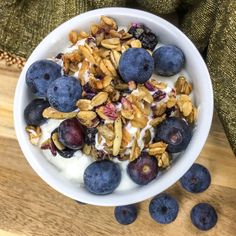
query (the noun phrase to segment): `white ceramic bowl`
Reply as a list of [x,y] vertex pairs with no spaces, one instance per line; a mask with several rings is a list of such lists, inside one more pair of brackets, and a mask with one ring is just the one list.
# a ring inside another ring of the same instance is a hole
[[[174,26],[161,18],[152,14],[142,11],[125,8],[105,8],[87,12],[77,16],[59,26],[54,30],[38,45],[29,58],[19,78],[15,94],[14,105],[14,121],[17,137],[21,148],[26,158],[32,167],[41,178],[52,187],[61,193],[73,199],[87,203],[97,205],[109,206],[124,205],[142,201],[155,195],[165,190],[176,182],[190,167],[196,159],[202,149],[208,135],[211,124],[213,111],[213,95],[210,77],[206,66],[200,54],[191,41],[179,30]],[[193,82],[195,101],[199,111],[197,123],[190,143],[187,148],[176,161],[172,164],[170,168],[149,184],[129,191],[100,196],[91,194],[83,187],[78,187],[72,184],[70,181],[63,178],[52,164],[48,162],[39,149],[30,144],[28,137],[25,131],[25,123],[23,113],[25,107],[31,99],[25,81],[25,75],[29,66],[36,60],[54,56],[65,48],[69,46],[68,37],[69,30],[78,29],[82,29],[87,30],[91,24],[98,21],[101,15],[113,16],[117,21],[119,25],[127,25],[131,22],[141,22],[148,26],[152,31],[158,35],[160,41],[166,44],[170,43],[176,45],[182,49],[186,58],[186,64],[185,68],[191,77]]]

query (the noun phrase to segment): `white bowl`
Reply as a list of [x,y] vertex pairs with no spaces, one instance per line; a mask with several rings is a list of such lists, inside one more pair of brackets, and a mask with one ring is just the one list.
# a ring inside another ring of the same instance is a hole
[[[59,26],[43,39],[43,41],[38,45],[29,58],[19,78],[15,94],[14,103],[14,123],[18,141],[23,152],[26,158],[32,167],[41,178],[52,187],[61,193],[73,199],[87,203],[96,205],[109,206],[124,205],[142,201],[155,195],[165,190],[176,182],[190,167],[196,159],[202,149],[208,135],[211,124],[213,112],[213,95],[210,77],[206,66],[200,54],[191,41],[178,29],[170,23],[155,15],[142,11],[125,8],[105,8],[87,12],[77,16]],[[176,45],[183,50],[186,58],[186,64],[185,68],[191,77],[193,82],[195,102],[198,108],[198,117],[196,127],[193,133],[192,139],[187,148],[168,169],[155,180],[148,184],[126,192],[115,192],[111,194],[103,196],[94,195],[88,192],[84,187],[79,187],[74,185],[70,181],[63,178],[52,164],[47,161],[40,150],[31,144],[25,131],[25,123],[23,113],[25,107],[31,99],[25,81],[25,75],[29,66],[36,60],[54,56],[62,50],[69,46],[68,38],[68,34],[72,29],[86,30],[93,23],[98,21],[101,15],[105,15],[113,17],[117,20],[118,25],[127,25],[131,22],[140,22],[151,28],[152,31],[158,35],[160,41],[166,44],[170,43]]]

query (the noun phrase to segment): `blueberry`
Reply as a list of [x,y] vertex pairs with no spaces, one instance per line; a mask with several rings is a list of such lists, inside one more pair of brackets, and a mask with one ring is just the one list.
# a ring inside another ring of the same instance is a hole
[[165,193],[163,193],[158,195],[152,199],[149,205],[149,212],[152,218],[157,222],[163,224],[168,224],[174,221],[176,218],[178,214],[179,208],[178,202],[171,196]]
[[[74,154],[76,150],[71,149],[67,147],[66,147],[62,150],[58,149],[54,143],[54,147],[56,152],[57,153],[63,157],[66,158],[71,158]],[[54,129],[51,133],[51,142],[53,143],[52,135],[55,133],[58,133],[58,128]]]
[[75,150],[80,149],[83,147],[84,143],[84,130],[82,126],[78,120],[76,119],[78,118],[69,118],[71,119],[67,119],[61,122],[58,128],[58,137],[60,142],[65,146],[71,149]]
[[175,117],[169,117],[157,126],[155,131],[156,131],[154,139],[154,141],[162,141],[168,144],[167,149],[170,153],[176,153],[185,150],[191,139],[191,129],[190,127],[185,120]]
[[200,193],[206,190],[209,186],[211,182],[211,177],[209,172],[208,169],[201,165],[196,163],[195,162],[192,166],[184,175],[180,180],[180,182],[183,188],[192,193]]
[[199,229],[204,231],[208,230],[212,228],[216,225],[218,217],[217,218],[217,214],[215,210],[210,204],[206,203],[199,203],[193,207],[190,214],[191,220],[194,226],[195,226]]
[[158,75],[167,76],[171,76],[176,74],[179,72],[180,72],[184,65],[185,60],[183,52],[177,47],[173,45],[166,45],[160,47],[154,51],[153,55],[155,66],[155,71]]
[[137,216],[137,209],[135,205],[128,205],[124,206],[121,206],[115,207],[114,214],[116,219],[120,224],[127,225],[132,223],[136,220]]
[[132,25],[129,30],[128,33],[132,34],[135,38],[140,40],[142,44],[142,47],[146,49],[153,50],[157,44],[158,42],[157,36],[148,28],[142,24],[132,24]]
[[28,125],[39,126],[43,124],[47,119],[42,116],[43,110],[51,105],[45,100],[43,99],[34,99],[27,105],[24,111],[24,117],[27,124]]
[[94,145],[95,143],[95,138],[98,131],[97,128],[86,128],[85,131],[85,136],[84,134],[85,139],[85,143],[89,145]]
[[137,159],[129,163],[127,167],[127,171],[130,177],[133,181],[139,185],[145,185],[152,181],[152,180],[156,178],[158,172],[158,168],[156,158],[150,156],[146,153],[142,153]]
[[152,57],[151,56],[145,49],[141,48],[130,48],[124,52],[121,57],[119,63],[119,72],[122,78],[125,82],[134,81],[138,83],[145,83],[151,76],[153,72],[154,68],[154,62]]
[[119,165],[111,161],[107,160],[101,160],[103,161],[98,161],[94,162],[87,167],[84,173],[84,184],[86,189],[90,192],[94,194],[101,195],[109,194],[113,192],[118,186],[120,184],[121,178],[121,171]]
[[26,73],[26,82],[28,86],[34,94],[38,97],[46,97],[47,93],[47,90],[50,84],[55,80],[61,76],[61,66],[60,66],[54,62],[49,60],[41,60],[34,62],[28,69]]
[[61,111],[62,112],[70,112],[76,109],[76,104],[77,100],[81,98],[82,93],[82,89],[79,81],[73,77],[68,76],[63,76],[51,83],[47,91],[47,94],[48,100],[51,106],[57,110]]

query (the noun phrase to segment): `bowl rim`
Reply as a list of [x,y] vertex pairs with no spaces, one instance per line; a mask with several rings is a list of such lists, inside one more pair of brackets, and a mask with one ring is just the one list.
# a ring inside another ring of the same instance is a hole
[[[64,195],[76,200],[90,204],[104,206],[110,206],[125,205],[140,202],[166,190],[181,178],[181,177],[191,166],[197,158],[203,147],[207,138],[211,125],[213,114],[213,92],[212,85],[209,73],[205,63],[197,49],[188,37],[176,27],[167,21],[156,15],[140,10],[118,7],[108,7],[89,11],[76,16],[61,24],[47,35],[36,47],[28,59],[24,68],[21,73],[16,87],[14,99],[14,125],[18,142],[25,157],[36,173],[51,187]],[[205,115],[202,123],[198,129],[202,129],[196,134],[198,137],[198,145],[193,146],[191,150],[194,154],[189,157],[184,164],[181,165],[181,169],[173,170],[167,175],[165,172],[166,178],[163,177],[160,186],[158,186],[158,191],[153,187],[152,189],[145,186],[145,191],[140,190],[138,191],[134,190],[133,192],[126,195],[120,195],[118,198],[111,195],[113,194],[101,196],[89,194],[82,194],[78,197],[71,189],[64,186],[60,186],[59,182],[43,169],[39,162],[32,158],[31,152],[28,146],[29,145],[25,139],[23,134],[24,130],[18,121],[21,113],[20,106],[18,106],[19,100],[18,98],[22,96],[21,89],[23,88],[24,78],[23,78],[29,66],[32,62],[31,61],[35,56],[40,47],[46,42],[51,39],[56,32],[71,22],[81,18],[87,18],[96,16],[98,17],[102,15],[111,15],[113,11],[115,15],[124,15],[122,16],[130,15],[136,17],[140,15],[145,18],[150,18],[147,20],[152,21],[157,20],[159,24],[166,26],[170,30],[175,32],[181,36],[183,40],[187,42],[192,51],[198,58],[198,63],[200,63],[205,75],[205,82],[204,86],[208,88],[207,109],[207,115]]]

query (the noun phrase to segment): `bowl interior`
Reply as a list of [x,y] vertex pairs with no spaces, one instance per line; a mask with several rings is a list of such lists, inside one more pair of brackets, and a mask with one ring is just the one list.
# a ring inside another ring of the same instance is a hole
[[[36,48],[29,58],[20,76],[15,94],[14,109],[14,120],[17,137],[24,155],[38,175],[48,183],[53,188],[67,196],[80,201],[92,204],[108,206],[123,205],[141,201],[161,192],[177,181],[188,169],[198,156],[204,144],[208,134],[212,118],[213,108],[213,99],[212,88],[210,78],[205,64],[197,50],[188,38],[174,26],[162,19],[154,15],[141,11],[123,8],[106,8],[88,12],[75,17],[61,25],[48,35]],[[74,184],[60,175],[56,168],[49,163],[38,148],[36,148],[29,143],[28,137],[24,129],[25,125],[23,114],[24,108],[32,98],[32,94],[29,92],[25,83],[25,74],[29,66],[36,60],[51,57],[56,55],[70,45],[68,39],[68,33],[72,30],[83,30],[87,31],[91,24],[97,22],[101,15],[107,15],[115,18],[119,25],[127,25],[132,22],[141,22],[148,26],[152,31],[158,35],[160,42],[167,44],[175,44],[183,50],[186,58],[186,64],[185,68],[192,79],[194,90],[194,99],[199,111],[196,127],[190,143],[185,151],[171,166],[168,170],[157,179],[146,186],[138,187],[134,190],[122,192],[115,192],[109,195],[101,196],[93,195],[87,192],[84,188]]]

